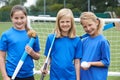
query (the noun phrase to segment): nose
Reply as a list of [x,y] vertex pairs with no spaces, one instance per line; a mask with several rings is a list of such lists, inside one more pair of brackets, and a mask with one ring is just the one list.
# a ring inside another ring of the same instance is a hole
[[91,28],[89,27],[85,28],[88,30]]
[[66,21],[65,23],[64,21],[64,25],[67,25]]
[[18,22],[21,22],[21,19],[18,19]]

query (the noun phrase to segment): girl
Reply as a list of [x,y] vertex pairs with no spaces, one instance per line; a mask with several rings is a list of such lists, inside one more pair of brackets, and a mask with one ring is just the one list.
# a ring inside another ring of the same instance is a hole
[[10,78],[13,74],[13,72],[14,72],[17,65],[25,49],[29,55],[26,59],[23,65],[22,66],[22,67],[17,75],[18,76],[14,79],[17,80],[34,80],[33,74],[33,70],[34,66],[33,59],[38,60],[40,56],[39,52],[40,50],[38,38],[37,36],[34,44],[32,49],[30,46],[26,45],[28,46],[25,45],[29,42],[30,38],[27,34],[27,32],[29,29],[27,26],[27,14],[26,10],[23,6],[19,5],[16,5],[12,8],[10,16],[13,24],[13,27],[12,27],[8,30],[3,33],[0,39],[0,69],[2,74],[3,80],[10,80]]
[[91,12],[83,12],[80,17],[80,22],[83,27],[83,28],[87,34],[91,35],[87,37],[82,40],[83,46],[83,56],[81,60],[81,62],[86,61],[87,61],[87,64],[85,66],[81,66],[80,75],[81,76],[80,80],[107,80],[108,70],[110,62],[110,46],[107,40],[102,34],[102,29],[103,23],[101,19],[97,18],[95,14]]
[[[82,46],[81,41],[79,37],[76,37],[76,29],[74,23],[74,19],[73,14],[71,10],[66,8],[64,8],[60,10],[57,15],[56,22],[55,30],[54,31],[56,35],[56,38],[54,42],[50,56],[50,80],[80,80],[80,71],[79,73],[80,67],[79,67],[80,65],[80,59],[82,56]],[[47,56],[50,46],[54,36],[54,34],[50,34],[47,39],[46,43],[45,52],[45,56]]]

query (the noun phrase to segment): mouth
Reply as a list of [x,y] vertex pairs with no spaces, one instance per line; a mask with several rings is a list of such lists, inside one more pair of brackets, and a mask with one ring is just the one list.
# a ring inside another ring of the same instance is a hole
[[18,26],[23,26],[23,24],[19,23],[20,24],[15,24]]
[[93,31],[88,30],[90,31],[86,31],[86,33],[91,33]]

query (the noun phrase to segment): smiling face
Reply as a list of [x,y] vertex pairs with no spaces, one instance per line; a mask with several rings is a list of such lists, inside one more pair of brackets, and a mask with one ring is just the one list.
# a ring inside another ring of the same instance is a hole
[[59,22],[60,29],[63,36],[67,36],[69,31],[71,28],[71,18],[67,17],[62,17]]
[[103,24],[104,24],[102,20],[97,17],[93,12],[83,12],[80,17],[80,22],[83,27],[84,31],[90,35],[92,37],[94,37],[102,33],[102,28]]
[[93,37],[97,35],[98,35],[98,23],[100,23],[96,20],[97,21],[93,21],[92,19],[88,19],[86,20],[82,20],[81,24],[82,24],[84,31]]
[[19,10],[17,11],[15,11],[11,17],[11,19],[13,23],[15,28],[20,30],[24,30],[27,23],[27,16],[22,12],[24,11]]
[[76,29],[74,21],[74,17],[72,12],[71,9],[65,8],[64,8],[60,10],[59,11],[57,14],[55,26],[54,32],[57,34],[57,38],[65,36],[68,36],[70,38],[74,38],[76,35]]

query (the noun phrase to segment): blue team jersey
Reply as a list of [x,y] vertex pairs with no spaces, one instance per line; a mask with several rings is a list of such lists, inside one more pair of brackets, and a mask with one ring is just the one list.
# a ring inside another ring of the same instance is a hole
[[[8,75],[11,76],[12,76],[15,69],[25,49],[26,44],[28,43],[30,39],[27,34],[26,30],[17,30],[12,27],[13,28],[11,28],[2,34],[1,38],[0,39],[0,49],[1,51],[5,51],[7,53],[6,60],[6,70]],[[25,61],[20,70],[18,73],[17,77],[23,78],[28,77],[33,75],[33,71],[34,65],[32,57],[28,56],[27,57],[25,60]],[[36,50],[34,51],[39,52],[40,49],[39,44],[40,46],[39,41],[37,36],[35,42],[33,46],[33,50]]]
[[[74,64],[74,59],[80,59],[82,56],[82,46],[81,41],[79,37],[71,38],[65,37],[61,37],[63,38],[56,38],[54,42],[50,56],[51,61],[50,66],[50,80],[76,80],[76,76]],[[44,52],[45,56],[47,56],[50,46],[52,42],[53,38],[54,35],[52,34],[50,34],[47,39],[46,43],[45,54]]]
[[81,69],[80,76],[82,77],[80,77],[81,79],[79,80],[107,80],[108,70],[108,69],[110,62],[110,46],[108,42],[104,36],[103,35],[99,35],[93,38],[89,36],[86,38],[82,40],[83,48],[83,56],[81,62],[83,61],[92,62],[100,61],[105,65],[104,67],[100,67],[92,66],[87,70],[85,70]]

